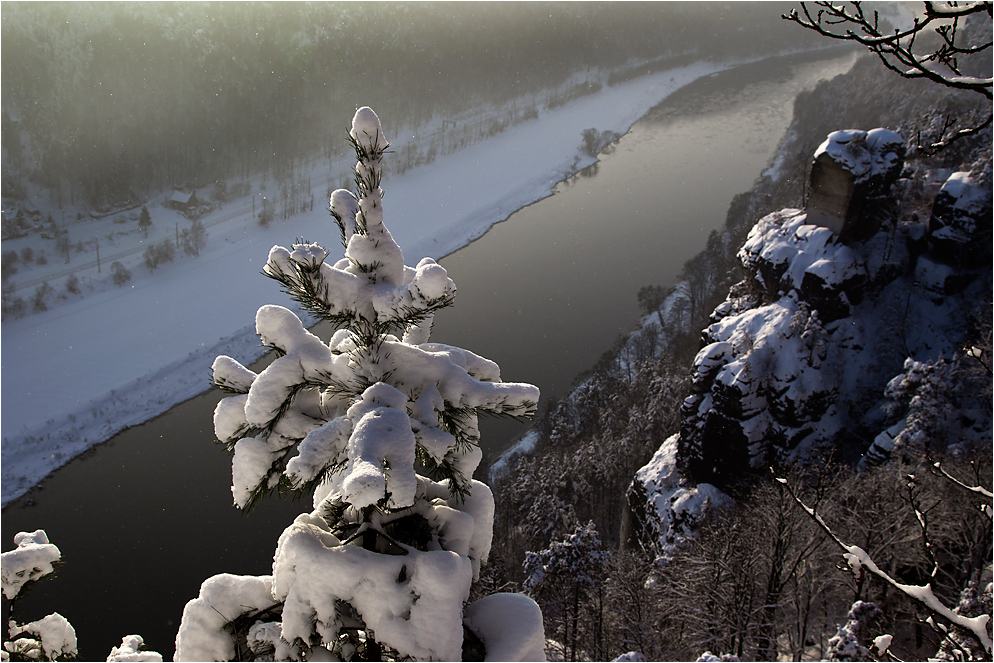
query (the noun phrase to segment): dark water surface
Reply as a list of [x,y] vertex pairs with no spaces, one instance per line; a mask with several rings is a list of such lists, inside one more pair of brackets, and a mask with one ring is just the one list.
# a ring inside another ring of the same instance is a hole
[[[675,93],[636,124],[600,162],[557,186],[555,195],[522,210],[472,244],[441,261],[459,288],[455,307],[439,313],[431,340],[465,348],[499,362],[504,380],[539,384],[544,399],[565,394],[576,374],[588,368],[638,317],[636,294],[641,285],[671,283],[686,260],[703,248],[709,231],[723,226],[731,197],[750,188],[771,157],[790,120],[794,98],[802,90],[850,68],[852,57],[798,56],[772,59],[702,79]],[[2,549],[11,549],[15,533],[42,528],[62,551],[64,564],[56,577],[44,580],[18,600],[14,618],[24,623],[58,611],[76,627],[82,660],[103,660],[124,635],[140,633],[150,647],[170,658],[182,609],[207,577],[219,573],[268,574],[278,536],[294,517],[311,506],[268,500],[247,517],[230,506],[230,459],[213,444],[212,413],[222,394],[210,392],[179,405],[158,418],[125,431],[64,467],[2,511]],[[492,419],[483,425],[484,447],[490,461],[527,426]]]

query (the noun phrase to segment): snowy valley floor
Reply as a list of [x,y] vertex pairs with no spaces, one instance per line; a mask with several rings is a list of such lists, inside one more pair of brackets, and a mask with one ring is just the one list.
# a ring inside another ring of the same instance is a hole
[[[133,251],[128,264],[135,278],[123,288],[112,287],[24,318],[3,321],[2,333],[2,503],[6,505],[59,466],[125,428],[144,422],[208,388],[211,361],[222,352],[246,363],[262,354],[253,327],[244,325],[263,303],[288,303],[275,284],[259,274],[273,244],[289,245],[297,236],[335,248],[339,235],[321,202],[314,210],[261,228],[253,217],[248,197],[204,218],[210,239],[198,258],[184,258],[151,272],[140,264],[140,251]],[[384,178],[385,220],[413,266],[423,256],[439,258],[462,247],[517,210],[551,194],[556,182],[596,160],[581,153],[582,131],[591,127],[623,133],[641,116],[675,89],[727,66],[701,62],[681,69],[654,74],[613,86],[559,108],[541,111],[540,117],[406,173]],[[162,210],[152,210],[161,234],[168,237],[173,224],[159,221]],[[383,118],[386,135],[398,146],[405,137],[391,135],[390,118]],[[326,163],[315,170],[316,181],[323,182],[329,169]]]

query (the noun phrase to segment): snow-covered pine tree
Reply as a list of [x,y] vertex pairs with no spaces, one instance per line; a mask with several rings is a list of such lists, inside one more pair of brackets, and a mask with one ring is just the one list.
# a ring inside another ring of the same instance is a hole
[[[560,618],[555,629],[555,635],[562,648],[562,660],[579,660],[580,630],[589,626],[593,633],[589,640],[588,652],[596,657],[599,652],[603,619],[603,598],[598,591],[596,598],[592,592],[607,575],[610,555],[603,547],[593,520],[584,525],[577,525],[572,533],[561,540],[552,542],[548,548],[537,552],[527,551],[523,568],[528,577],[524,584],[524,589],[534,596],[541,598],[547,606],[551,605]],[[586,619],[581,626],[581,613],[589,610],[594,613],[589,625]]]
[[271,576],[212,576],[186,608],[177,638],[176,660],[221,660],[246,657],[363,659],[398,658],[457,660],[482,642],[489,660],[529,660],[543,655],[544,637],[539,606],[523,595],[495,594],[462,609],[491,547],[494,506],[491,490],[471,477],[482,457],[477,423],[480,412],[525,417],[534,414],[540,391],[533,385],[501,382],[497,364],[465,350],[428,341],[434,312],[453,303],[455,286],[443,267],[426,257],[414,269],[404,265],[402,252],[383,222],[381,163],[388,144],[376,114],[366,106],[356,111],[349,136],[359,158],[354,170],[358,196],[340,188],[331,195],[330,205],[345,248],[344,258],[331,265],[324,262],[329,252],[317,244],[300,241],[291,248],[273,247],[264,270],[305,310],[335,324],[337,330],[326,343],[307,330],[294,312],[280,306],[262,306],[256,316],[257,333],[279,357],[259,375],[223,355],[212,365],[216,385],[235,394],[219,402],[214,418],[217,437],[232,451],[232,490],[236,506],[246,509],[272,490],[312,496],[314,511],[300,515],[279,538]]
[[39,660],[54,661],[75,658],[77,654],[77,643],[75,631],[67,619],[58,613],[52,613],[36,621],[20,624],[10,618],[13,607],[12,603],[25,586],[54,572],[55,566],[61,559],[61,552],[55,545],[50,543],[44,529],[31,532],[19,532],[14,538],[16,549],[0,554],[0,575],[2,579],[2,591],[6,607],[4,616],[7,625],[0,653],[1,660]]
[[[75,660],[79,655],[75,630],[66,618],[55,612],[33,622],[19,623],[11,617],[14,602],[24,587],[54,573],[57,565],[62,562],[60,549],[50,542],[45,531],[40,529],[33,532],[20,532],[14,536],[15,550],[0,553],[0,570],[7,628],[0,652],[0,661],[12,660],[53,661]],[[143,638],[134,634],[123,637],[121,646],[112,648],[107,661],[149,662],[162,661],[160,653],[145,649]]]

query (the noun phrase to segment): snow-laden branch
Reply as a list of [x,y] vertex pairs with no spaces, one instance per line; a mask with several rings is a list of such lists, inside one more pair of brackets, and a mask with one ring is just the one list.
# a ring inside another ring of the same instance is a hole
[[923,585],[912,585],[899,582],[877,566],[868,553],[858,546],[848,544],[835,533],[814,509],[806,505],[803,501],[793,490],[785,478],[776,477],[776,481],[783,485],[793,499],[818,525],[834,543],[844,551],[843,557],[855,575],[864,569],[870,573],[917,602],[931,612],[968,631],[980,642],[989,657],[992,651],[992,640],[987,631],[987,625],[991,617],[989,613],[970,618],[957,613],[941,602],[934,594],[930,582]]
[[17,549],[0,554],[0,576],[2,576],[2,589],[4,597],[8,600],[13,600],[25,585],[53,572],[55,563],[61,560],[61,552],[55,545],[50,543],[44,530],[37,530],[31,533],[19,532],[14,539]]
[[[979,485],[973,486],[967,484],[953,476],[941,466],[941,462],[929,460],[932,468],[938,473],[956,485],[970,492],[988,499],[994,499],[994,493]],[[990,513],[989,508],[987,513]]]
[[[865,13],[860,2],[839,4],[826,0],[813,3],[818,10],[814,12],[802,1],[800,13],[795,8],[781,17],[831,39],[856,42],[874,52],[887,68],[906,78],[924,78],[948,87],[976,92],[988,98],[992,98],[992,78],[964,75],[956,58],[980,54],[991,46],[991,41],[970,45],[964,44],[959,28],[959,20],[973,14],[984,12],[991,16],[992,2],[974,2],[955,5],[944,3],[925,2],[925,18],[915,18],[911,27],[887,33],[881,28],[878,13],[874,11],[872,17]],[[915,51],[915,40],[929,27],[943,40],[941,46],[921,53]]]
[[991,2],[980,1],[964,2],[959,4],[951,2],[936,2],[926,1],[926,15],[931,18],[948,18],[963,17],[975,13],[984,12],[991,13]]

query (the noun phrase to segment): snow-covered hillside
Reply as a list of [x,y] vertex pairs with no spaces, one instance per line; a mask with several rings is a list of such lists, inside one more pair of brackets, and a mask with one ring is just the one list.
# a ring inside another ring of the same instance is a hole
[[[299,236],[331,246],[338,242],[338,232],[323,205],[263,229],[252,215],[251,197],[231,202],[202,219],[210,236],[201,254],[161,266],[153,272],[141,265],[143,248],[150,242],[172,237],[180,216],[154,203],[149,205],[155,225],[147,240],[140,232],[116,236],[114,248],[103,248],[101,276],[106,280],[110,261],[119,259],[134,275],[123,288],[99,282],[95,266],[78,274],[83,283],[96,283],[96,288],[44,312],[4,322],[2,330],[2,436],[2,502],[6,504],[67,460],[125,428],[139,423],[206,389],[211,360],[222,352],[246,362],[261,354],[253,328],[244,324],[244,312],[278,299],[278,288],[258,274],[270,246]],[[413,254],[439,258],[467,244],[516,210],[550,194],[555,183],[595,160],[581,151],[583,129],[623,132],[670,92],[722,66],[700,63],[614,85],[562,107],[542,112],[539,118],[384,182],[395,238]],[[113,235],[112,219],[87,231],[98,236]],[[326,180],[327,164],[316,168],[316,181]]]

